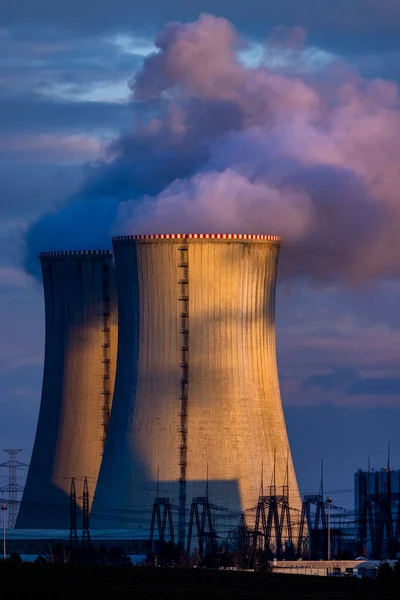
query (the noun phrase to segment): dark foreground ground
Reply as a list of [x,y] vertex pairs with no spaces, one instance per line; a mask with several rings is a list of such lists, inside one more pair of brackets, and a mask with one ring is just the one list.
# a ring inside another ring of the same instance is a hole
[[164,568],[95,566],[43,565],[23,564],[13,566],[0,564],[0,597],[9,600],[21,599],[28,600],[34,599],[71,600],[117,600],[121,599],[140,600],[192,600],[202,599],[211,600],[237,599],[318,600],[332,599],[343,600],[377,600],[381,599],[400,600],[400,591],[397,582],[382,582],[374,580],[367,580],[287,575],[275,575],[241,572],[229,572]]

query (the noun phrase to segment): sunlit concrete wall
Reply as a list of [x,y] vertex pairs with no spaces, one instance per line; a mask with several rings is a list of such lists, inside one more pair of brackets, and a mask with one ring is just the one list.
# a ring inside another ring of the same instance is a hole
[[[300,507],[300,499],[288,442],[279,389],[275,339],[275,294],[279,241],[268,236],[216,237],[128,236],[114,239],[114,245],[119,307],[119,345],[115,393],[108,437],[92,510],[92,522],[97,527],[149,529],[151,511],[159,479],[159,495],[169,497],[174,506],[179,504],[180,450],[182,439],[180,428],[181,401],[180,396],[182,334],[180,317],[182,306],[180,299],[182,270],[179,266],[181,243],[187,244],[189,315],[188,319],[189,339],[188,363],[189,369],[187,432],[188,430],[186,504],[188,509],[193,496],[204,496],[208,472],[210,502],[232,511],[232,527],[238,524],[237,512],[256,506],[263,466],[265,495],[272,480],[274,467],[278,493],[288,474],[291,506]],[[255,514],[249,512],[249,521]]]
[[84,476],[88,478],[90,502],[96,485],[105,439],[108,417],[105,409],[107,402],[111,405],[114,385],[117,341],[117,312],[114,271],[112,254],[108,251],[46,253],[41,255],[46,318],[45,358],[41,405],[34,447],[23,497],[16,525],[17,528],[58,528],[69,527],[69,496],[72,477],[76,478],[77,506],[81,507]]

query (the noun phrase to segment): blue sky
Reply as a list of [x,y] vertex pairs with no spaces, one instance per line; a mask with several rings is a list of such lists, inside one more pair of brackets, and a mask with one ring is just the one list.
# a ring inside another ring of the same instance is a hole
[[[23,448],[22,460],[29,461],[39,407],[44,347],[44,312],[41,285],[25,271],[26,255],[41,250],[40,244],[55,244],[49,229],[60,223],[42,215],[58,212],[67,198],[104,193],[102,174],[122,165],[111,156],[109,144],[124,157],[123,170],[116,170],[116,177],[135,167],[130,151],[132,123],[149,118],[149,107],[133,101],[132,81],[148,55],[155,50],[155,36],[167,21],[195,21],[200,12],[210,12],[231,21],[248,44],[240,50],[240,61],[250,68],[262,62],[264,68],[330,89],[338,86],[338,71],[346,77],[400,82],[400,4],[395,0],[318,1],[302,0],[228,2],[224,0],[193,2],[149,0],[141,6],[126,0],[105,0],[61,3],[39,0],[32,3],[2,0],[0,24],[0,177],[2,184],[0,226],[0,375],[2,383],[0,437],[3,448]],[[306,249],[290,245],[282,250],[282,267],[277,306],[278,357],[283,400],[298,477],[303,494],[319,485],[319,461],[324,457],[326,486],[337,504],[349,504],[354,470],[367,464],[368,454],[374,467],[384,466],[387,442],[391,440],[393,466],[400,466],[400,445],[396,438],[400,420],[400,317],[399,308],[400,282],[396,270],[378,267],[373,277],[347,280],[331,275],[335,261],[324,264],[328,243],[324,236],[310,237],[319,268],[326,266],[327,276],[303,270],[300,278],[287,275],[291,263]],[[372,252],[382,224],[366,211],[357,213],[361,229],[369,219],[368,239]],[[344,253],[340,268],[357,245],[363,243],[353,217],[345,225],[354,228],[354,241],[348,241],[350,231],[342,232]],[[26,232],[37,219],[42,225],[33,243]],[[318,189],[328,196],[329,176],[322,173]],[[363,150],[375,144],[373,133],[364,142]],[[341,236],[340,225],[345,209],[341,207],[336,238]],[[212,160],[225,160],[221,153],[218,145]],[[389,199],[396,206],[400,201],[395,195]],[[164,190],[161,180],[155,193]],[[115,193],[115,180],[108,193]],[[148,183],[141,191],[148,193]]]

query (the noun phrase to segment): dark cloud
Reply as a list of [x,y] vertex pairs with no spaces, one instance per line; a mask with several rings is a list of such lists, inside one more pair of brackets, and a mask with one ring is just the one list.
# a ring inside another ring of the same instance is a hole
[[[308,334],[326,340],[352,340],[358,331],[362,331],[369,327],[373,327],[383,335],[397,333],[400,328],[400,312],[398,308],[398,300],[400,296],[400,281],[381,281],[380,283],[372,282],[347,289],[345,294],[341,287],[329,285],[314,285],[310,282],[306,282],[290,285],[283,283],[278,287],[278,324],[284,323],[286,330],[301,331],[306,325]],[[329,314],[336,314],[335,321],[330,320]],[[285,252],[285,247],[282,247],[282,256]]]
[[303,391],[307,391],[315,389],[325,392],[335,391],[335,390],[347,388],[359,380],[357,372],[348,368],[342,368],[322,375],[318,374],[310,375],[302,382],[301,389]]
[[80,37],[75,34],[65,37],[54,31],[39,28],[26,31],[14,31],[2,36],[0,31],[0,128],[5,132],[26,132],[57,133],[62,132],[89,133],[117,132],[123,127],[127,127],[132,117],[132,109],[127,106],[129,91],[128,81],[141,63],[142,57],[135,54],[133,50],[122,48],[117,42],[94,35]]
[[277,2],[270,0],[261,3],[257,0],[249,0],[245,3],[236,3],[225,0],[194,0],[188,3],[183,0],[170,0],[167,4],[156,0],[149,0],[145,3],[133,3],[129,0],[100,0],[84,2],[73,0],[63,3],[55,3],[51,0],[36,0],[34,4],[21,0],[2,0],[2,22],[7,25],[18,25],[47,24],[59,27],[84,28],[89,29],[93,27],[107,29],[113,26],[120,26],[129,22],[141,24],[152,22],[157,24],[174,19],[185,20],[194,18],[201,12],[212,12],[235,21],[246,22],[263,22],[269,25],[277,25],[281,24],[323,27],[334,30],[349,30],[363,33],[373,31],[381,34],[393,32],[400,26],[400,8],[397,0],[337,0],[333,3],[329,0],[301,0],[281,0]]
[[99,133],[103,130],[111,130],[118,131],[128,126],[132,119],[132,108],[126,104],[110,102],[69,101],[43,95],[25,93],[27,94],[8,97],[0,96],[0,131],[4,133],[63,132],[76,133],[95,132]]
[[[77,34],[81,36],[107,34],[111,32],[121,32],[152,36],[165,23],[171,21],[189,21],[197,18],[199,14],[209,12],[228,18],[244,33],[255,39],[264,40],[275,27],[285,26],[289,27],[298,26],[306,29],[312,44],[341,56],[354,55],[355,64],[366,52],[373,53],[377,57],[386,51],[400,48],[400,5],[397,0],[275,0],[236,2],[225,0],[195,0],[188,2],[181,0],[171,0],[167,3],[156,0],[140,3],[129,0],[89,0],[83,3],[76,0],[61,3],[50,0],[37,0],[33,3],[22,0],[4,0],[2,4],[2,27],[29,31],[42,28],[62,38]],[[382,59],[382,68],[386,62]]]
[[317,285],[304,282],[293,284],[282,283],[278,288],[277,301],[277,328],[278,360],[281,383],[282,396],[288,406],[318,405],[331,403],[338,407],[395,406],[399,404],[399,396],[392,387],[393,394],[389,394],[390,388],[399,375],[400,321],[398,302],[400,295],[400,285],[398,281],[376,282],[345,290],[340,287],[329,285]]
[[[49,0],[36,0],[34,4],[24,1],[5,0],[2,4],[2,28],[0,32],[0,56],[2,47],[2,31],[4,41],[3,45],[8,55],[44,57],[46,43],[53,46],[53,57],[63,60],[70,51],[72,65],[74,47],[76,52],[75,70],[80,71],[79,59],[91,59],[94,66],[99,65],[109,42],[107,36],[119,33],[152,37],[161,26],[170,21],[189,21],[197,18],[200,13],[210,12],[231,19],[239,30],[251,37],[262,41],[277,27],[301,27],[307,30],[310,43],[340,56],[352,57],[353,65],[367,77],[378,70],[390,77],[398,80],[398,64],[394,57],[400,46],[400,6],[397,0],[320,0],[288,0],[260,2],[256,0],[237,3],[226,0],[185,2],[181,0],[166,2],[155,0],[140,4],[125,0],[90,0],[82,2],[55,3]],[[123,61],[124,52],[120,52],[119,61]]]
[[104,82],[112,83],[122,79],[127,80],[131,73],[141,64],[142,57],[135,53],[134,47],[126,48],[118,42],[116,38],[100,36],[94,34],[83,35],[67,32],[63,35],[53,29],[45,29],[40,27],[27,30],[0,30],[0,67],[2,74],[2,85],[6,92],[7,77],[11,78],[14,74],[16,79],[23,77],[29,80],[29,76],[43,85],[66,81],[82,85],[89,85],[92,81],[97,83]]
[[0,33],[0,128],[3,132],[20,131],[40,131],[44,132],[70,129],[80,133],[96,129],[118,130],[123,126],[127,126],[130,113],[123,102],[129,95],[128,81],[143,59],[131,52],[124,51],[114,42],[94,36],[71,36],[66,38],[41,28],[27,32]]
[[375,396],[400,396],[400,377],[391,377],[387,378],[381,377],[362,377],[354,370],[347,368],[339,368],[325,374],[318,374],[310,375],[301,383],[301,390],[304,392],[315,390],[328,393],[339,390],[350,396],[358,396],[362,395]]
[[346,389],[346,393],[351,396],[365,395],[384,396],[398,396],[400,401],[400,380],[399,376],[394,378],[359,378],[351,383]]

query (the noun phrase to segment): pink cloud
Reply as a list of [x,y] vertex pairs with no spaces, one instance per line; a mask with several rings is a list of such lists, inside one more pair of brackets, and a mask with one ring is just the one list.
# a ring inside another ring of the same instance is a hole
[[[108,146],[102,159],[97,162],[81,192],[57,212],[38,220],[27,233],[31,255],[43,242],[46,232],[65,247],[87,244],[88,214],[93,238],[107,244],[110,233],[138,233],[148,231],[203,230],[278,234],[284,239],[280,274],[286,279],[302,277],[317,280],[359,283],[368,279],[394,277],[400,275],[400,204],[397,197],[400,186],[400,108],[397,84],[382,80],[366,81],[348,68],[336,65],[328,77],[305,75],[293,68],[290,74],[285,68],[251,67],[241,63],[239,50],[247,44],[228,20],[205,14],[192,23],[170,23],[164,27],[155,39],[156,52],[147,57],[131,84],[135,115],[131,129]],[[103,146],[99,139],[86,136],[46,136],[4,139],[0,151],[10,156],[33,156],[38,160],[85,161],[102,158]],[[269,45],[284,44],[292,53],[303,52],[304,32],[296,29],[277,33]],[[102,200],[96,203],[96,220],[90,207],[94,198]],[[71,235],[70,220],[81,223]]]
[[[398,199],[400,176],[398,161],[400,154],[400,102],[396,84],[382,80],[366,81],[356,75],[338,71],[338,85],[335,89],[297,74],[283,74],[264,67],[250,68],[240,62],[237,51],[244,43],[228,21],[206,14],[193,23],[167,25],[156,38],[157,52],[147,58],[132,85],[133,99],[142,103],[159,99],[165,108],[158,116],[141,125],[124,138],[125,149],[145,139],[156,155],[161,143],[179,148],[178,158],[201,150],[208,157],[195,174],[170,183],[155,197],[136,198],[120,206],[116,230],[125,232],[175,230],[178,225],[183,230],[243,231],[254,232],[266,231],[284,236],[287,261],[283,272],[288,275],[310,275],[318,278],[343,277],[353,281],[400,272],[400,205]],[[295,51],[304,42],[304,31],[296,30],[286,43]]]
[[133,95],[140,100],[154,98],[178,85],[179,90],[208,98],[229,98],[236,94],[237,86],[241,84],[245,76],[245,69],[238,63],[235,52],[242,43],[231,24],[225,19],[203,13],[197,22],[189,23],[170,23],[155,37],[155,44],[159,51],[146,58],[144,67],[136,78],[133,87]]

